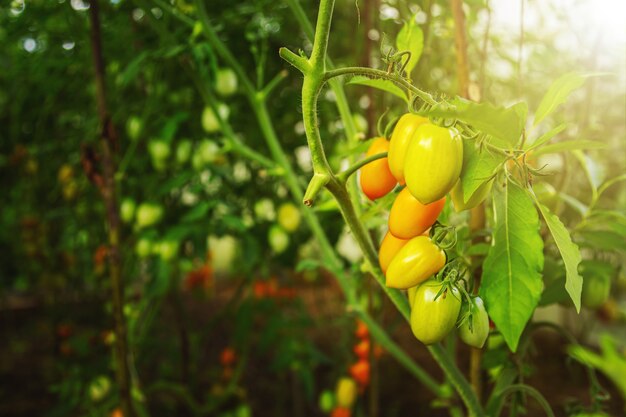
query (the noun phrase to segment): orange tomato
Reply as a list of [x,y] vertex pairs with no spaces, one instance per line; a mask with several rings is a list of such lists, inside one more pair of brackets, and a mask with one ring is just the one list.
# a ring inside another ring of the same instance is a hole
[[387,269],[393,258],[397,253],[410,239],[400,239],[396,237],[388,231],[383,239],[380,246],[379,253],[379,263],[382,270],[385,275]]
[[[361,168],[360,182],[362,191],[370,200],[374,200],[384,196],[390,192],[395,186],[397,182],[395,178],[390,171],[387,157],[369,163]],[[389,150],[389,143],[384,137],[374,139],[365,156],[369,157]]]
[[351,411],[349,408],[341,407],[337,407],[331,412],[330,417],[351,417]]
[[369,332],[367,327],[366,324],[359,320],[358,322],[357,320],[357,327],[355,331],[355,335],[360,339],[367,339],[369,336]]
[[236,355],[235,350],[231,347],[227,347],[221,352],[220,357],[220,361],[221,365],[225,367],[234,364],[234,363],[236,359]]
[[370,349],[370,341],[367,339],[363,339],[365,340],[362,340],[354,346],[353,350],[356,356],[361,359],[367,359],[369,355]]
[[408,188],[404,188],[397,196],[392,206],[389,217],[389,230],[396,238],[403,239],[410,239],[422,234],[433,225],[445,205],[445,197],[426,205],[419,202],[410,192]]
[[360,359],[350,367],[349,372],[353,379],[361,386],[365,386],[369,384],[370,378],[370,364],[368,360],[364,359]]

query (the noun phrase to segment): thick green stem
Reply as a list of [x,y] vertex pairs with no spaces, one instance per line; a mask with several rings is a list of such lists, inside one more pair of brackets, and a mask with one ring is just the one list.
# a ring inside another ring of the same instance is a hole
[[[408,302],[401,292],[387,287],[378,264],[377,254],[368,232],[359,220],[344,184],[331,171],[326,159],[318,127],[317,112],[317,99],[324,83],[333,77],[351,74],[359,74],[389,79],[408,89],[430,104],[436,104],[431,96],[416,88],[403,78],[382,71],[365,68],[353,68],[325,71],[325,58],[334,0],[321,0],[318,13],[317,30],[310,61],[312,68],[304,73],[302,96],[303,119],[308,142],[310,147],[315,174],[327,175],[328,181],[326,186],[336,199],[346,222],[363,252],[367,263],[374,276],[405,319],[409,320],[410,315]],[[484,413],[468,382],[441,347],[438,345],[429,347],[431,353],[461,397],[471,416],[482,416]],[[326,33],[319,34],[319,30],[325,30]]]

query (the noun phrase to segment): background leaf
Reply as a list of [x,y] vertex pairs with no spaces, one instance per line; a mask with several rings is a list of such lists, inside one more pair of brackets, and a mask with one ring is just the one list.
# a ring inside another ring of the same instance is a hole
[[518,103],[508,108],[495,106],[487,102],[479,103],[472,102],[462,98],[457,97],[449,103],[437,105],[433,106],[428,112],[429,116],[458,119],[493,137],[490,141],[495,145],[505,148],[512,148],[518,143],[525,125],[527,111],[527,107],[526,103]]
[[404,91],[390,80],[374,79],[363,76],[353,76],[347,84],[354,84],[363,85],[376,88],[380,90],[385,91],[394,95],[400,98],[408,103],[408,99]]
[[407,51],[411,52],[410,59],[405,68],[407,74],[410,74],[417,64],[422,53],[424,41],[424,36],[421,28],[417,25],[414,16],[409,21],[405,23],[396,38],[396,46],[399,51]]
[[566,101],[571,93],[581,87],[589,75],[585,75],[577,73],[568,73],[557,79],[550,87],[537,108],[533,125],[535,126],[541,122],[546,117],[553,112],[562,104]]
[[492,244],[484,263],[480,294],[484,299],[489,315],[500,331],[510,349],[515,352],[517,348],[520,336],[539,301],[542,291],[543,284],[541,272],[543,268],[543,242],[539,233],[539,219],[533,202],[525,191],[513,183],[507,182],[503,185],[494,185],[494,213],[495,221]]

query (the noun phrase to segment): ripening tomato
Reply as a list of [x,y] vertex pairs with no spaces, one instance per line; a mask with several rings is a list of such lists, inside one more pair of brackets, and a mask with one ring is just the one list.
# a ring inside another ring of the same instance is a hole
[[288,232],[295,232],[299,227],[301,221],[301,217],[300,210],[292,203],[288,202],[283,204],[278,208],[277,219],[279,224]]
[[360,359],[349,368],[349,372],[353,379],[361,386],[367,386],[370,381],[370,362],[366,359]]
[[337,407],[332,410],[330,417],[351,417],[351,409],[346,407]]
[[428,122],[428,119],[408,112],[401,117],[394,128],[390,142],[388,154],[388,162],[390,171],[397,181],[401,184],[405,183],[404,167],[407,150],[413,135],[418,127],[424,123]]
[[357,386],[355,382],[352,378],[346,377],[341,377],[337,383],[335,395],[338,407],[344,407],[348,408],[352,406],[356,398],[357,392]]
[[[360,179],[361,188],[364,194],[371,200],[375,200],[388,194],[395,186],[397,182],[389,168],[387,157],[369,163],[361,168]],[[389,143],[385,138],[381,137],[375,139],[371,144],[366,154],[366,158],[389,150]]]
[[391,262],[387,270],[386,279],[386,286],[394,288],[407,289],[421,283],[439,271],[445,265],[446,259],[445,253],[427,236],[419,236],[410,240],[397,254]]
[[[489,336],[489,318],[484,305],[483,301],[480,297],[476,296],[472,298],[472,304],[471,315],[463,322],[459,328],[459,335],[462,341],[470,346],[481,349]],[[461,317],[470,312],[467,304],[464,304],[461,313]]]
[[367,339],[369,336],[369,331],[366,324],[358,319],[357,323],[357,327],[355,331],[355,336],[360,339]]
[[410,307],[411,309],[415,300],[415,295],[417,291],[418,286],[415,286],[408,288],[407,293],[408,298]]
[[457,213],[462,211],[471,209],[479,205],[484,200],[491,189],[492,188],[493,180],[489,180],[478,187],[469,199],[470,200],[465,201],[463,191],[462,182],[460,178],[450,192],[450,194],[455,210]]
[[407,187],[413,196],[423,204],[429,204],[442,198],[451,190],[456,183],[461,172],[463,161],[463,148],[462,139],[455,129],[440,127],[429,123],[421,125],[415,132],[412,138],[406,154],[404,170]]
[[391,261],[402,247],[408,243],[409,239],[400,239],[396,237],[388,231],[383,239],[380,246],[379,253],[379,263],[382,271],[385,274]]
[[220,355],[220,364],[225,367],[230,366],[234,364],[236,360],[236,355],[235,350],[231,347],[227,347],[222,350],[222,351]]
[[397,196],[392,206],[389,217],[389,230],[396,238],[405,239],[409,239],[421,235],[434,224],[445,205],[445,197],[429,204],[424,205],[411,194],[408,188],[404,188]]
[[366,359],[369,357],[370,349],[370,342],[368,339],[364,339],[360,341],[354,346],[353,350],[356,356],[361,359]]
[[461,298],[459,290],[454,287],[449,287],[434,300],[444,284],[434,279],[425,282],[418,287],[415,296],[415,300],[411,312],[411,329],[416,338],[425,344],[429,345],[440,341],[454,328],[458,318],[461,306]]

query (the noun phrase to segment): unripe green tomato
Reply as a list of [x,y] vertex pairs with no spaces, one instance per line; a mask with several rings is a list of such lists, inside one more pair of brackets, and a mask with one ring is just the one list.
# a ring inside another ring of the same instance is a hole
[[404,164],[404,174],[407,186],[412,195],[423,204],[429,204],[442,198],[450,191],[459,179],[463,163],[463,146],[461,137],[454,128],[444,128],[428,123],[423,123],[415,131],[408,146]]
[[120,208],[120,216],[123,222],[130,223],[133,219],[135,214],[136,204],[134,200],[130,198],[125,198],[122,202]]
[[277,225],[273,225],[270,229],[268,233],[268,241],[274,253],[279,254],[285,251],[289,245],[290,240],[289,236],[281,226]]
[[171,152],[170,145],[166,142],[162,140],[152,140],[148,146],[148,150],[151,156],[153,165],[158,171],[163,170],[166,166],[166,162],[169,157]]
[[189,159],[191,155],[192,149],[192,142],[189,140],[181,140],[178,144],[176,150],[176,160],[178,164],[182,165],[186,163]]
[[233,262],[237,255],[238,247],[238,243],[237,239],[229,235],[225,235],[221,237],[213,236],[209,236],[207,242],[211,259],[211,264],[214,271],[220,273],[229,272]]
[[159,243],[156,247],[158,251],[158,255],[160,256],[163,261],[168,261],[173,259],[177,256],[179,247],[179,242],[175,240],[164,240]]
[[203,139],[199,144],[197,148],[197,152],[200,156],[203,163],[212,163],[216,161],[220,155],[221,150],[217,143],[213,141],[208,139]]
[[468,201],[464,200],[463,188],[461,179],[460,178],[450,192],[450,194],[455,210],[457,213],[462,211],[471,209],[479,205],[485,199],[492,187],[494,181],[492,180],[484,183],[476,189]]
[[140,136],[142,132],[143,128],[143,121],[139,117],[135,116],[130,116],[126,124],[126,131],[129,138],[133,141],[137,140]]
[[319,406],[320,410],[324,413],[328,413],[334,408],[335,404],[335,397],[332,391],[328,390],[324,390],[320,395],[319,400]]
[[299,210],[294,204],[290,203],[283,203],[278,210],[278,222],[285,230],[289,232],[293,232],[297,230],[300,224],[301,220],[301,215]]
[[358,113],[353,113],[353,116],[352,114],[354,124],[358,132],[361,132],[367,134],[368,128],[368,122],[366,118],[360,114]]
[[191,162],[192,166],[195,171],[200,171],[204,168],[205,164],[201,154],[197,152],[194,152],[191,158]]
[[94,402],[98,402],[102,400],[108,393],[110,391],[111,383],[109,378],[105,376],[99,376],[90,383],[89,389],[89,393],[90,397]]
[[255,203],[254,208],[254,213],[258,220],[272,221],[276,218],[276,214],[273,201],[268,198],[262,198]]
[[[472,297],[472,315],[463,322],[459,328],[459,336],[467,345],[477,348],[482,348],[488,337],[489,333],[489,319],[483,302],[480,297]],[[464,303],[461,313],[462,318],[467,311],[468,306]]]
[[454,329],[458,318],[461,306],[461,298],[459,290],[454,287],[450,287],[435,300],[435,298],[444,284],[434,279],[430,279],[419,286],[415,294],[415,299],[412,307],[410,320],[412,332],[418,340],[427,345],[439,342]]
[[[202,115],[202,126],[204,130],[208,133],[212,133],[220,131],[220,124],[218,119],[211,107],[206,106],[204,109]],[[225,104],[221,103],[218,106],[218,113],[222,119],[227,119],[229,115],[229,108]]]
[[152,241],[146,238],[140,238],[137,242],[135,246],[135,251],[138,256],[142,258],[149,257],[152,253],[152,248],[153,246]]
[[143,203],[138,206],[136,213],[136,227],[139,229],[156,224],[160,221],[163,215],[163,209],[160,205],[152,203]]
[[252,413],[250,408],[248,405],[242,404],[236,409],[234,413],[234,417],[251,417]]
[[215,83],[215,89],[218,94],[225,97],[229,96],[235,93],[237,90],[238,81],[235,73],[232,69],[228,68],[222,68],[217,71]]
[[356,399],[357,391],[357,385],[355,381],[351,378],[347,377],[343,377],[339,379],[337,384],[335,394],[336,402],[339,407],[343,407],[350,408],[354,403]]

